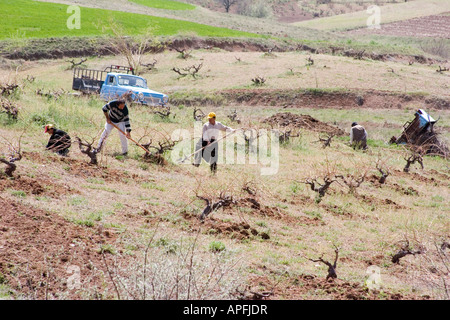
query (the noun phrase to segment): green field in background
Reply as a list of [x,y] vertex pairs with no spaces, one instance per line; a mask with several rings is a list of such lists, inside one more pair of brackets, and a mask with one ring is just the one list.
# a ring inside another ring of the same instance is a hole
[[154,28],[154,35],[174,35],[182,33],[195,34],[199,36],[212,37],[262,37],[259,35],[225,28],[221,28],[185,21],[117,11],[80,7],[80,13],[81,29],[68,29],[67,20],[74,14],[73,10],[67,13],[68,5],[27,0],[1,0],[0,5],[0,40],[12,38],[42,38],[71,36],[75,37],[84,36],[97,36],[105,34],[102,27],[107,25],[111,19],[122,26],[127,34],[132,35],[143,34],[148,27]]

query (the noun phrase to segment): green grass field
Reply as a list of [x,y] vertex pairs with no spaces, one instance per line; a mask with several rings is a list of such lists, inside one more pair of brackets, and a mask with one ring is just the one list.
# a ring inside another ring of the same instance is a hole
[[171,10],[191,10],[195,9],[195,6],[193,5],[188,4],[176,1],[164,0],[129,0],[132,2],[146,6],[153,8]]
[[68,29],[67,22],[74,12],[67,13],[68,6],[62,4],[46,3],[27,0],[21,0],[15,1],[8,0],[0,2],[0,10],[2,17],[0,21],[0,40],[11,38],[39,38],[73,36],[96,36],[104,34],[102,27],[107,25],[107,21],[111,19],[123,26],[126,33],[132,35],[143,33],[149,27],[153,27],[155,35],[175,35],[181,33],[191,33],[200,36],[225,37],[258,37],[258,35],[224,28],[219,28],[206,25],[172,19],[107,10],[80,7],[80,13],[81,29]]

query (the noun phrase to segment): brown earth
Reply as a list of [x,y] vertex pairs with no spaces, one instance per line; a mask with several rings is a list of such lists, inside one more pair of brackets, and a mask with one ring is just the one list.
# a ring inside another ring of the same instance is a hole
[[312,131],[319,132],[328,133],[326,134],[341,136],[345,134],[343,130],[320,121],[308,115],[296,115],[289,112],[284,113],[278,113],[262,121],[266,123],[274,127],[278,126],[285,127],[300,129],[300,128]]
[[434,15],[416,18],[402,21],[383,24],[380,29],[375,29],[363,28],[349,31],[345,34],[358,35],[363,35],[372,34],[389,36],[412,37],[426,37],[450,39],[450,15],[447,13],[439,15]]
[[[99,253],[100,246],[114,243],[114,235],[107,231],[100,231],[76,225],[67,221],[56,214],[34,208],[0,197],[1,214],[0,219],[0,273],[7,281],[8,286],[31,299],[94,299],[99,297],[81,297],[71,285],[70,279],[74,271],[79,271],[85,282],[80,285],[92,287],[92,293],[103,291],[104,280],[99,277],[101,271],[106,272],[103,255]],[[104,259],[109,260],[106,254]]]
[[431,110],[445,110],[450,108],[450,99],[446,97],[440,97],[428,95],[413,94],[390,92],[378,90],[358,90],[354,89],[336,91],[295,89],[291,90],[269,89],[232,89],[215,92],[214,99],[209,99],[202,95],[197,99],[190,96],[180,97],[171,96],[171,104],[176,105],[195,106],[200,105],[237,104],[249,106],[270,106],[288,108],[326,108],[349,109],[363,109],[367,108],[380,109],[401,109],[410,104],[423,106],[424,109]]
[[[405,295],[398,293],[394,293],[384,290],[381,292],[375,289],[370,290],[359,283],[355,283],[344,281],[337,279],[336,280],[321,278],[307,274],[303,274],[299,276],[295,276],[287,275],[284,279],[276,281],[269,276],[265,275],[261,276],[253,276],[250,282],[249,290],[243,298],[255,300],[279,300],[284,298],[293,299],[299,299],[315,292],[325,292],[328,299],[335,300],[426,300],[430,300],[429,296],[418,297]],[[259,268],[266,271],[264,266]],[[264,287],[262,291],[260,287]]]

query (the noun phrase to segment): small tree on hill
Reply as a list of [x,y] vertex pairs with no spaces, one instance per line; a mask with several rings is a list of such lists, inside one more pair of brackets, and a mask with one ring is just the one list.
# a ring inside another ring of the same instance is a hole
[[223,5],[227,13],[228,13],[232,5],[233,5],[238,1],[236,0],[216,0]]

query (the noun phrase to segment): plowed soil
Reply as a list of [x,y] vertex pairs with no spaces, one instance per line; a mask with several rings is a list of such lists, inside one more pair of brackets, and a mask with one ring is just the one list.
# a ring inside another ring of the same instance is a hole
[[[100,246],[114,241],[114,237],[109,233],[82,227],[67,221],[55,214],[31,207],[0,197],[1,214],[0,219],[0,274],[7,278],[9,287],[20,292],[27,298],[36,299],[73,299],[96,298],[94,297],[82,297],[75,293],[77,288],[86,285],[101,289],[103,280],[99,278],[99,270],[106,270],[102,254],[99,253]],[[86,283],[71,282],[71,277],[76,273],[80,274]],[[60,296],[61,292],[66,296]]]
[[317,132],[326,133],[331,135],[335,135],[340,136],[345,135],[345,132],[341,129],[320,121],[308,115],[296,115],[289,112],[284,113],[278,113],[264,120],[263,122],[269,124],[274,127],[280,126],[300,129],[304,129]]
[[349,34],[362,35],[371,34],[406,37],[426,37],[450,39],[450,15],[446,14],[441,15],[434,15],[422,17],[396,22],[381,25],[381,29],[372,29],[364,28],[348,31]]

